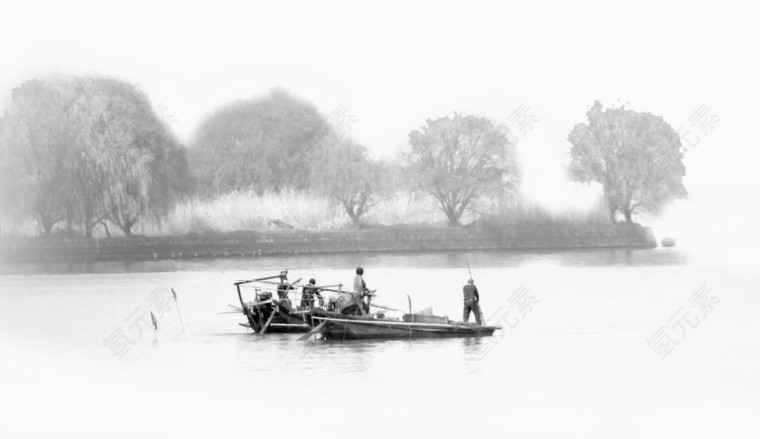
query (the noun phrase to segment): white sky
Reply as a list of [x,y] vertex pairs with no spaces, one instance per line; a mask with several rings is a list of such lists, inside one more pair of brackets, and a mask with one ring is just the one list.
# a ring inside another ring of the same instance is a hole
[[39,2],[29,1],[11,6],[3,5],[0,21],[0,103],[6,105],[11,89],[26,79],[51,73],[96,73],[114,76],[141,85],[156,106],[164,107],[174,129],[186,141],[206,113],[231,100],[255,96],[279,85],[316,104],[326,115],[342,103],[359,120],[351,126],[351,134],[379,155],[391,155],[406,144],[408,133],[430,119],[456,111],[479,114],[505,121],[523,102],[540,121],[519,142],[526,170],[525,190],[540,203],[559,206],[575,203],[577,192],[565,183],[562,165],[568,147],[567,135],[596,98],[608,105],[629,102],[634,109],[659,114],[676,127],[687,123],[692,112],[705,102],[722,122],[689,153],[687,185],[695,207],[701,201],[700,212],[733,209],[758,215],[757,139],[756,134],[759,71],[757,57],[758,28],[754,11],[723,1],[719,6],[638,1],[615,6],[608,2],[442,3],[377,2],[374,6],[361,6],[356,2],[280,2],[263,5],[217,1],[202,5],[149,2]]

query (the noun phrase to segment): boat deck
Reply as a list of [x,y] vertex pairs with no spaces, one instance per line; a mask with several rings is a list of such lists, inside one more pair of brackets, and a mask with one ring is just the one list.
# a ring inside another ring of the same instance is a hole
[[315,309],[309,313],[315,321],[320,322],[322,336],[327,339],[384,339],[429,338],[473,337],[492,336],[495,330],[501,330],[500,326],[484,326],[462,322],[440,323],[426,323],[408,322],[391,319],[380,319],[369,316],[363,316],[343,315],[339,313]]

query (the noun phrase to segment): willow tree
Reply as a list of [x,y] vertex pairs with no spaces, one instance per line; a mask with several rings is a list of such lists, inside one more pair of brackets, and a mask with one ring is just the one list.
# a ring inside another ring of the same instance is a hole
[[570,171],[576,181],[585,182],[597,182],[601,184],[612,221],[615,222],[616,213],[621,211],[626,223],[632,223],[634,214],[640,210],[655,214],[670,201],[687,196],[682,180],[685,173],[683,162],[683,151],[678,133],[661,117],[645,112],[635,112],[624,107],[604,109],[597,100],[587,113],[587,122],[575,125],[568,138],[572,146],[570,152]]
[[21,219],[31,216],[36,219],[43,233],[50,234],[54,226],[66,217],[66,209],[62,201],[65,177],[64,163],[68,146],[76,136],[76,129],[71,119],[70,111],[73,100],[73,89],[61,81],[49,81],[31,80],[13,90],[11,102],[0,122],[0,203],[8,216]]
[[146,95],[129,84],[108,78],[94,78],[87,82],[86,103],[82,108],[84,117],[94,116],[91,133],[82,140],[82,144],[89,144],[92,151],[96,151],[101,155],[95,160],[91,160],[86,169],[94,170],[90,178],[84,180],[85,186],[100,179],[103,185],[102,198],[103,208],[102,217],[117,225],[126,236],[131,235],[133,227],[142,216],[151,215],[157,218],[171,206],[175,197],[184,193],[183,186],[187,183],[188,174],[184,151],[167,127],[156,114]]
[[162,169],[160,158],[167,155],[166,151],[177,148],[151,108],[147,98],[133,86],[110,78],[94,77],[56,77],[26,82],[14,91],[12,103],[2,120],[2,162],[13,169],[4,179],[10,190],[3,190],[3,197],[18,215],[33,213],[38,219],[44,232],[49,233],[57,222],[65,218],[70,233],[75,223],[81,224],[87,236],[91,238],[94,226],[112,221],[129,234],[136,220],[149,206],[151,188],[157,169]]
[[428,119],[425,126],[410,133],[409,140],[411,150],[404,158],[409,174],[419,189],[428,192],[438,201],[451,226],[456,226],[460,224],[463,214],[480,198],[497,195],[516,186],[520,177],[515,145],[509,140],[505,129],[484,118],[454,114],[454,117],[445,117],[434,120]]

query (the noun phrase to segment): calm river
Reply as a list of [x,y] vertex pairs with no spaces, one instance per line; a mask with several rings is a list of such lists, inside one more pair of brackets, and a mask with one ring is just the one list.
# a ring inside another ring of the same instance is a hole
[[[303,434],[334,437],[408,437],[399,424],[430,431],[428,437],[690,437],[757,437],[758,427],[748,420],[759,412],[758,278],[750,272],[734,271],[701,261],[678,249],[497,253],[471,253],[469,259],[487,322],[504,327],[493,338],[416,341],[345,342],[296,341],[297,335],[254,335],[238,324],[244,320],[240,314],[221,314],[238,302],[232,282],[290,270],[290,279],[315,277],[320,284],[352,283],[354,267],[363,265],[368,286],[378,291],[377,303],[407,310],[407,293],[415,310],[432,307],[435,314],[461,319],[461,288],[468,278],[466,256],[454,253],[325,256],[1,267],[0,272],[1,430],[19,434],[100,434],[104,437],[137,437],[149,424],[154,437],[204,436],[209,437],[292,437]],[[158,331],[142,322],[149,310],[157,317]]]

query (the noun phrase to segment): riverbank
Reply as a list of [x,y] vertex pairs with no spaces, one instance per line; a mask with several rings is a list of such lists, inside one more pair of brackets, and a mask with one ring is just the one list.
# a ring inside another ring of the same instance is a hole
[[112,260],[135,261],[157,259],[213,258],[220,257],[257,257],[308,254],[367,252],[450,251],[557,249],[590,248],[652,248],[658,246],[650,228],[633,225],[599,225],[595,226],[559,227],[518,227],[507,230],[475,228],[395,227],[316,232],[294,231],[208,233],[155,237],[134,236],[127,238],[6,238],[0,239],[0,263],[22,263],[46,261],[95,261]]

